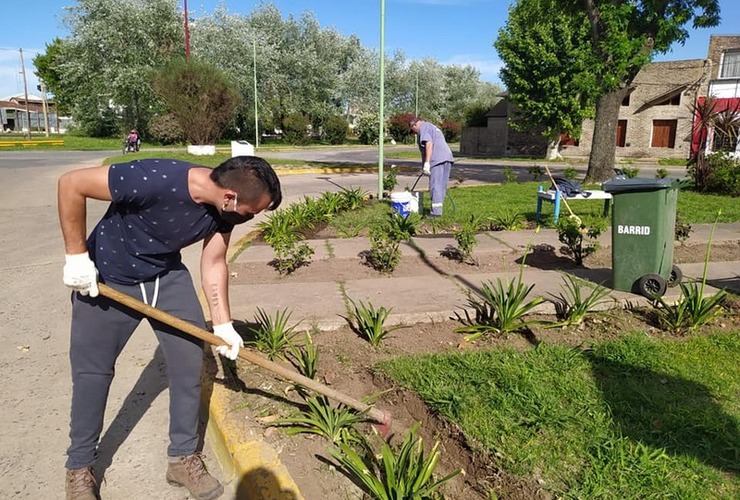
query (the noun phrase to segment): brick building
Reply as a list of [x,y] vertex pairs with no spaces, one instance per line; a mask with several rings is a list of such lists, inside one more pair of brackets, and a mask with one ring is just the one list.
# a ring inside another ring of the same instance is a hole
[[[650,63],[639,72],[628,95],[622,103],[617,125],[617,157],[688,158],[696,142],[693,132],[693,109],[696,102],[707,95],[715,95],[723,102],[736,102],[740,96],[740,36],[711,36],[707,59],[697,59]],[[463,154],[496,156],[541,156],[545,154],[547,143],[539,134],[518,132],[509,126],[509,118],[516,113],[515,106],[505,97],[489,111],[487,127],[468,127],[463,129],[460,148]],[[592,120],[585,120],[581,137],[577,141],[566,137],[561,141],[560,151],[563,156],[589,156],[594,124]]]

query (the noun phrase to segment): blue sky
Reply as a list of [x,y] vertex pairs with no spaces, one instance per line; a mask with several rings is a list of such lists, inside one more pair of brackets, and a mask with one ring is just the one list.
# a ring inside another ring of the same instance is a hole
[[[510,0],[385,0],[385,38],[386,54],[400,48],[409,60],[431,57],[444,64],[469,64],[476,67],[485,81],[498,82],[498,73],[501,63],[492,44],[505,21]],[[57,36],[63,37],[67,34],[62,23],[63,7],[76,4],[73,0],[7,0],[3,8],[5,21],[0,32],[0,97],[23,93],[19,48],[23,48],[29,92],[36,92],[37,79],[33,73],[32,57],[45,50],[45,45]],[[323,27],[331,27],[346,35],[356,34],[366,47],[378,48],[380,36],[380,0],[272,0],[285,16],[290,15],[298,16],[305,11],[313,12]],[[720,0],[723,22],[716,28],[692,31],[689,39],[684,46],[674,46],[673,51],[655,60],[705,58],[710,34],[725,35],[740,34],[740,0]],[[259,0],[188,0],[188,8],[193,18],[204,12],[212,12],[215,6],[222,2],[230,12],[248,14],[259,4]]]

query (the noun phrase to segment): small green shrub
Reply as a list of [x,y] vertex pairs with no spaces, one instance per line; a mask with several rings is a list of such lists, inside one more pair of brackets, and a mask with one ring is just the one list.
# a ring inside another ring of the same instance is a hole
[[471,259],[473,249],[477,243],[476,235],[480,228],[481,224],[481,217],[474,214],[471,214],[469,218],[462,224],[459,229],[454,232],[453,235],[457,243],[457,248],[459,255],[460,262],[469,262],[475,265],[476,261]]
[[504,180],[507,184],[508,183],[516,182],[517,178],[517,175],[513,168],[507,166],[503,170],[503,174]]
[[283,139],[291,144],[298,145],[304,145],[310,143],[310,138],[308,134],[308,127],[310,123],[309,118],[301,113],[296,112],[289,114],[283,118],[282,128],[283,132]]
[[534,181],[536,181],[540,179],[544,174],[544,170],[539,165],[536,165],[528,167],[528,172],[532,177]]
[[162,115],[158,115],[151,118],[148,124],[148,133],[150,138],[157,143],[164,145],[170,145],[184,142],[185,138],[184,132],[174,116],[170,113]]
[[395,213],[391,213],[388,220],[387,231],[391,237],[393,239],[397,241],[410,241],[413,236],[416,235],[420,226],[423,218],[417,213],[412,212],[405,216]]
[[358,117],[355,132],[360,143],[363,144],[378,144],[379,120],[377,115],[369,114],[363,114]]
[[345,142],[349,129],[347,121],[344,116],[336,115],[331,115],[323,125],[323,131],[325,139],[332,145],[337,145],[342,144]]
[[635,178],[638,176],[640,169],[639,167],[626,167],[626,166],[622,168],[622,171],[626,178]]
[[655,178],[658,179],[663,179],[668,177],[668,170],[664,168],[660,168],[656,170]]
[[383,190],[386,192],[392,192],[395,187],[396,187],[397,183],[397,173],[394,169],[389,169],[383,178]]
[[521,213],[515,212],[507,208],[490,219],[490,229],[494,231],[511,230],[516,230],[521,229],[524,221],[524,217]]
[[401,253],[399,246],[399,241],[389,234],[387,226],[384,225],[371,228],[370,233],[371,250],[365,256],[366,262],[374,269],[382,273],[392,273],[400,263]]
[[[605,221],[598,221],[589,226],[579,222],[573,218],[569,217],[564,217],[559,220],[556,228],[560,242],[566,245],[568,251],[577,265],[582,265],[584,258],[598,250],[598,243],[596,240],[605,228]],[[584,244],[584,237],[588,238],[587,243]]]
[[569,180],[573,180],[577,177],[578,173],[578,171],[573,167],[568,167],[564,169],[563,173],[563,177]]

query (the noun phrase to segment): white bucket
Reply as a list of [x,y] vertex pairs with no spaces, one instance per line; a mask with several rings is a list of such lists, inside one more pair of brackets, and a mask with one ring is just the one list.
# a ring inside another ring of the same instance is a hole
[[418,198],[414,196],[409,191],[403,191],[401,192],[393,192],[390,197],[391,201],[391,206],[394,212],[404,217],[408,216],[409,214],[418,212],[419,207],[418,202]]

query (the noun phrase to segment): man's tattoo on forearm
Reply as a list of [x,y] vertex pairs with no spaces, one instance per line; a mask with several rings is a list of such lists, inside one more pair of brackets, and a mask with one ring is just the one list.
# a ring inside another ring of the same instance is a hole
[[218,306],[220,302],[220,297],[217,285],[211,285],[210,296],[211,305],[214,307]]

